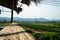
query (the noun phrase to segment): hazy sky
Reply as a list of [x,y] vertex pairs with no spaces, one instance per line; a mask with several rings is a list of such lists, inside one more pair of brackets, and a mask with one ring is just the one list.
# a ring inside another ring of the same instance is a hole
[[[22,6],[23,10],[19,15],[14,11],[14,17],[29,18],[40,18],[53,19],[60,19],[60,0],[48,0],[44,1],[40,4],[37,6],[36,7],[34,3],[32,3],[29,7],[25,5]],[[2,12],[2,15],[1,13],[0,17],[10,17],[11,16],[11,12]],[[4,9],[4,11],[9,11],[11,10],[3,7]],[[1,9],[2,9],[1,5],[0,8]]]

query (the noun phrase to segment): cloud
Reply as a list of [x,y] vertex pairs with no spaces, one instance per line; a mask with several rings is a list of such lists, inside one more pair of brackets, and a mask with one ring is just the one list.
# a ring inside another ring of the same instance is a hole
[[60,0],[43,0],[43,2],[41,3],[45,4],[55,6],[59,6],[60,8]]

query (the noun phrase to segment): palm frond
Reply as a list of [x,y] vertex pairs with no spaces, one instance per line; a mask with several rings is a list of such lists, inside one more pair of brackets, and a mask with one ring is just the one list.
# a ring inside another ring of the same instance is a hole
[[35,2],[33,3],[37,4],[41,2],[41,0],[22,0],[21,3],[23,3],[29,6],[31,2]]
[[29,6],[31,1],[29,0],[22,0],[21,3],[23,3]]
[[40,0],[30,0],[36,4],[40,3],[42,1]]
[[17,12],[18,15],[20,11],[21,13],[23,9],[19,7],[14,10]]

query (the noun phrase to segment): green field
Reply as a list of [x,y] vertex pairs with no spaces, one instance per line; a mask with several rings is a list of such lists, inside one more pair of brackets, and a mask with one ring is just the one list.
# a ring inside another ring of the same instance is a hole
[[[37,40],[60,40],[60,22],[19,22],[18,24],[23,27],[26,31],[32,34],[36,39]],[[34,29],[41,30],[40,33],[35,33],[31,30],[36,30]],[[43,31],[43,32],[42,33],[42,31]]]
[[60,32],[60,24],[59,26],[60,23],[42,23],[30,22],[20,22],[19,24],[20,26],[24,26],[36,29],[42,30],[50,32]]
[[0,23],[0,27],[2,26],[5,27],[3,26],[7,26],[11,23]]

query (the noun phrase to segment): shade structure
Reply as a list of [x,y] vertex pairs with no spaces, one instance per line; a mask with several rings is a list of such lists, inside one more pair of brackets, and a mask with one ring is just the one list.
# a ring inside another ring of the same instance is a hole
[[[10,9],[14,10],[18,13],[23,9],[19,7],[19,8],[16,7],[17,3],[17,0],[12,1],[14,0],[0,0],[0,5]],[[14,9],[11,7],[14,6]],[[13,5],[12,6],[12,4],[13,4]]]
[[[22,9],[21,7],[17,8],[16,5],[17,5],[17,1],[20,1],[18,0],[0,0],[0,5],[6,7],[10,9],[12,9],[16,11],[18,13],[23,10]],[[30,3],[33,2],[37,4],[40,3],[41,0],[21,0],[20,2],[29,6]],[[12,3],[14,7],[13,9],[12,7]]]

